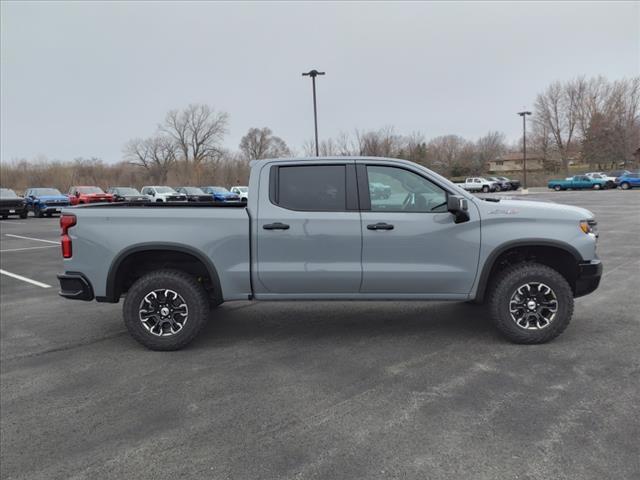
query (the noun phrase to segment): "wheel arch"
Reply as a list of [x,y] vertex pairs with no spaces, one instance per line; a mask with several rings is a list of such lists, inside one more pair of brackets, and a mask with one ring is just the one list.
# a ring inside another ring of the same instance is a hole
[[503,267],[503,262],[508,261],[512,258],[521,258],[518,262],[523,262],[530,258],[555,269],[565,277],[574,291],[576,278],[578,273],[578,264],[583,260],[577,249],[567,243],[555,240],[531,238],[533,239],[523,239],[505,242],[494,249],[485,261],[479,276],[475,296],[475,301],[483,302],[494,274],[498,273]]
[[[205,272],[209,280],[212,299],[217,303],[222,303],[223,295],[219,276],[216,268],[212,261],[200,250],[186,245],[169,243],[149,242],[128,247],[120,252],[111,263],[107,277],[105,297],[95,297],[98,302],[118,303],[120,297],[126,290],[126,284],[127,276],[135,266],[131,264],[136,259],[142,259],[145,266],[141,270],[146,273],[146,267],[153,267],[148,270],[154,270],[153,265],[157,264],[157,269],[164,268],[170,268],[166,265],[167,261],[172,267],[189,273],[200,272]],[[190,264],[174,264],[182,260],[189,260]],[[157,260],[149,260],[150,258],[158,256]]]

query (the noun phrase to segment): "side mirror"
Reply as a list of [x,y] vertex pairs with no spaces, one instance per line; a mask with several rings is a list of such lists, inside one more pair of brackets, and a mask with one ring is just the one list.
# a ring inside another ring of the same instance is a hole
[[455,216],[455,223],[462,223],[468,221],[470,218],[468,212],[468,201],[464,197],[453,195],[449,195],[447,199],[447,210]]

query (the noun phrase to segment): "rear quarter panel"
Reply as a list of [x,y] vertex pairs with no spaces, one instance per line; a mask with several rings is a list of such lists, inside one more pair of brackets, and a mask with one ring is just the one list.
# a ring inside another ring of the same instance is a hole
[[240,208],[200,208],[158,207],[152,208],[118,207],[110,208],[106,207],[94,208],[77,207],[64,209],[63,213],[76,214],[77,224],[69,230],[73,245],[73,258],[64,260],[65,271],[82,272],[91,282],[96,296],[105,296],[107,279],[111,265],[126,250],[153,245],[164,244],[194,249],[207,257],[217,270],[225,300],[246,299],[251,292],[249,274],[249,225],[247,212]]

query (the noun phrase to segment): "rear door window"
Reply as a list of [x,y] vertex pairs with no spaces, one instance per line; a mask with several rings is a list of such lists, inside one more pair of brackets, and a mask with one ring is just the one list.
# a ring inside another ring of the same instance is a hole
[[309,166],[285,166],[279,167],[272,173],[277,175],[272,194],[272,201],[283,208],[301,211],[346,211],[346,165],[311,165]]

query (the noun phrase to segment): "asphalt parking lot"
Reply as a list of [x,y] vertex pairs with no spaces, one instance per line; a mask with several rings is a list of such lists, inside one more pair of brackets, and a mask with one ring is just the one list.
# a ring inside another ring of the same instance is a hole
[[126,334],[121,318],[121,305],[74,302],[58,298],[56,275],[61,269],[57,218],[0,221],[1,270],[43,283],[38,285],[0,274],[0,384],[1,429],[0,476],[4,479],[111,478],[222,478],[245,479],[295,478],[564,479],[640,478],[640,241],[640,191],[532,193],[527,199],[548,200],[586,207],[596,214],[600,230],[599,253],[605,268],[601,286],[595,293],[577,300],[573,322],[562,336],[547,345],[519,346],[505,342],[493,329],[482,307],[464,304],[413,302],[374,302],[228,303],[215,310],[204,334],[185,351],[165,353],[146,351]]

